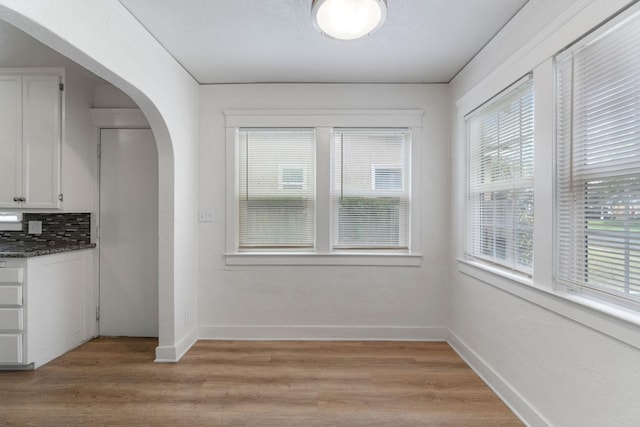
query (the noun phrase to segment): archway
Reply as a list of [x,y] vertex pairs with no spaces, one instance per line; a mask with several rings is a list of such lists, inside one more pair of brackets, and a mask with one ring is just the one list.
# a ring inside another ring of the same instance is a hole
[[[197,226],[189,217],[197,211],[197,192],[189,187],[197,187],[197,177],[192,162],[197,156],[198,85],[138,23],[117,1],[85,2],[72,0],[29,2],[0,0],[0,18],[6,21],[89,70],[125,92],[137,103],[149,122],[155,137],[158,151],[159,195],[159,345],[156,351],[156,361],[177,361],[195,340],[195,326],[177,319],[196,319],[197,261]],[[176,192],[176,185],[186,188],[184,192]],[[181,284],[176,293],[176,282]],[[177,146],[174,140],[181,140]]]

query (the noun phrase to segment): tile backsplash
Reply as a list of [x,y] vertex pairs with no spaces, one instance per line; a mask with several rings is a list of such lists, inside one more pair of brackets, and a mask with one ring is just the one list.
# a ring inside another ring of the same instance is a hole
[[[31,242],[64,243],[91,243],[91,213],[24,213],[22,223],[22,231],[0,231],[0,241],[13,242],[20,242],[18,241]],[[42,234],[27,234],[29,221],[42,221]]]

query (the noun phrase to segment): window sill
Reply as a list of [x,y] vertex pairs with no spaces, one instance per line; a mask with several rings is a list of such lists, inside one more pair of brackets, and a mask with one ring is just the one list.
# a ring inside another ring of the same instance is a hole
[[536,286],[531,279],[474,261],[458,259],[458,272],[473,278],[558,314],[634,347],[640,349],[640,313],[601,302],[597,300],[570,292]]
[[333,254],[298,253],[234,253],[225,255],[227,265],[252,266],[387,266],[410,267],[418,267],[422,265],[422,254],[387,254],[365,253]]

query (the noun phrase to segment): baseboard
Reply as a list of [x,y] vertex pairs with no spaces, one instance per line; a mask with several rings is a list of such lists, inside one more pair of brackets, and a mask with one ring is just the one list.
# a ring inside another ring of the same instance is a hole
[[476,353],[469,347],[453,332],[449,331],[447,341],[456,352],[474,371],[501,399],[525,425],[532,426],[547,426],[552,425],[539,413],[498,373],[490,366]]
[[156,357],[155,362],[162,363],[171,363],[178,362],[184,355],[198,340],[197,329],[194,328],[174,345],[172,346],[160,346],[156,347]]
[[220,326],[215,326],[200,326],[198,333],[199,339],[208,340],[352,340],[405,341],[447,341],[447,327],[412,327],[370,326],[365,327],[355,326]]

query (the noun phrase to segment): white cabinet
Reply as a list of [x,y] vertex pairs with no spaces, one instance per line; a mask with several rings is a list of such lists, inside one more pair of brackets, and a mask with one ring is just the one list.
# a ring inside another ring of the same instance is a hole
[[0,268],[0,367],[4,364],[22,364],[26,362],[23,358],[24,351],[24,310],[22,293],[23,285],[24,269],[23,262],[12,262],[8,267]]
[[0,69],[0,169],[0,208],[60,208],[60,179],[62,116],[61,73],[35,71],[19,73],[5,74]]
[[22,77],[15,75],[0,75],[0,158],[0,207],[16,207],[20,204],[13,199],[22,193]]
[[95,302],[95,282],[93,272],[93,249],[87,249],[56,254],[24,258],[0,258],[0,368],[37,368],[81,344],[96,335]]

